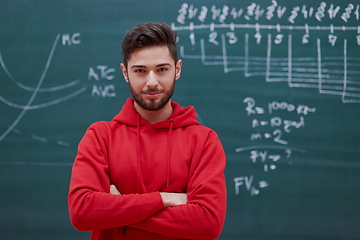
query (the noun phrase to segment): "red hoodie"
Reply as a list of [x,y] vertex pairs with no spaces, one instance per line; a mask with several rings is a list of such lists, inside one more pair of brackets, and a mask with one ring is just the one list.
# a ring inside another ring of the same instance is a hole
[[[176,103],[172,101],[173,113],[166,121],[151,124],[138,114],[133,105],[133,99],[129,98],[118,115],[109,122],[98,122],[91,125],[87,130],[78,147],[78,152],[73,167],[68,201],[71,221],[75,228],[81,231],[92,231],[90,239],[216,239],[220,234],[224,223],[226,208],[226,191],[224,174],[225,162],[224,151],[216,133],[207,127],[199,125],[194,108],[190,107],[182,108]],[[164,208],[160,192],[170,192],[187,193],[188,199],[187,204]],[[110,184],[114,184],[123,195],[115,195],[109,194]]]

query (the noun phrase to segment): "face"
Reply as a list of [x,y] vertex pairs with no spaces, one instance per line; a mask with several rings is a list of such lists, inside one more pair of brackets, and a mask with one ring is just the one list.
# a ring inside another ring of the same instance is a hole
[[120,65],[125,79],[129,84],[131,92],[136,104],[140,107],[146,110],[153,111],[159,110],[168,104],[173,93],[175,82],[180,76],[182,63],[180,59],[175,65],[173,58],[172,58],[167,46],[155,46],[153,47],[148,47],[137,50],[132,54],[126,68],[124,64]]

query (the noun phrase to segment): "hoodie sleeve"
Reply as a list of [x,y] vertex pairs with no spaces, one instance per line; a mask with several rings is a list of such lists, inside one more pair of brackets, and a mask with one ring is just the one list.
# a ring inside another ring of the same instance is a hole
[[[78,151],[72,170],[68,200],[69,211],[71,221],[74,227],[81,231],[86,231],[119,227],[139,222],[160,211],[164,208],[160,194],[156,192],[144,194],[112,195],[109,192],[110,183],[108,173],[108,161],[106,152],[107,138],[97,135],[97,132],[107,132],[106,124],[97,124],[90,127],[79,144]],[[98,129],[98,131],[93,130]]]
[[201,151],[195,152],[193,162],[190,171],[190,177],[188,185],[188,204],[180,205],[173,207],[169,207],[163,210],[141,222],[131,225],[132,227],[167,236],[172,237],[191,239],[214,239],[218,237],[222,230],[225,218],[226,210],[226,187],[224,174],[225,164],[226,161],[224,151],[216,133],[211,130]]

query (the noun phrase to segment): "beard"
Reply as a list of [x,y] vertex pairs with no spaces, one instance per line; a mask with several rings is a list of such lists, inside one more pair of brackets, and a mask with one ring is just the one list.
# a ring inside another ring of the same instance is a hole
[[[156,88],[152,89],[142,90],[138,93],[133,89],[129,81],[130,90],[135,102],[141,107],[146,110],[152,111],[156,111],[162,109],[170,100],[173,94],[175,85],[175,78],[173,82],[173,83],[170,88],[170,89],[166,91],[165,92],[163,88]],[[142,98],[142,94],[148,93],[152,93],[150,92],[163,92],[164,96],[159,100],[151,99],[150,100],[146,100]]]

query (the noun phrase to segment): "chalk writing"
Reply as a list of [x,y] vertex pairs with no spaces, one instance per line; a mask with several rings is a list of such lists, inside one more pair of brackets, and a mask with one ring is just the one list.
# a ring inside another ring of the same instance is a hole
[[[172,23],[172,28],[178,32],[189,31],[191,46],[199,46],[200,52],[186,54],[186,42],[179,41],[180,45],[180,54],[182,58],[199,59],[205,66],[222,66],[224,73],[243,71],[245,77],[258,76],[264,76],[267,83],[280,82],[286,82],[290,88],[306,88],[317,89],[319,93],[340,96],[343,103],[360,103],[360,82],[358,76],[360,72],[360,25],[359,20],[360,12],[360,4],[349,4],[345,7],[322,2],[317,6],[300,5],[289,7],[280,5],[277,1],[273,0],[267,6],[254,3],[239,8],[226,5],[197,6],[184,3],[179,11],[177,23]],[[221,48],[221,54],[207,54],[207,49],[213,46]],[[300,53],[294,50],[298,44],[309,45],[306,52]],[[314,19],[318,24],[323,24],[326,19],[326,24],[321,25],[298,24],[298,22],[310,21],[314,23]],[[230,46],[240,44],[237,51],[229,50]],[[348,51],[348,42],[352,44],[352,52]],[[317,32],[321,32],[321,37],[315,37]],[[199,30],[209,30],[208,34]],[[330,51],[324,50],[330,47],[334,49]],[[289,23],[284,24],[284,18]],[[338,25],[340,20],[344,25]],[[195,9],[202,9],[202,11],[195,11]],[[275,22],[281,20],[282,24]],[[193,47],[191,51],[195,51]]]
[[115,87],[115,86],[111,84],[112,85],[105,85],[103,86],[94,84],[92,89],[91,96],[95,96],[110,97],[115,97],[116,95],[115,91],[114,93]]
[[275,0],[271,0],[267,5],[262,5],[254,2],[246,6],[240,7],[232,7],[227,5],[219,6],[214,5],[210,6],[196,6],[193,4],[184,3],[178,11],[177,22],[181,24],[185,24],[190,20],[194,20],[196,18],[203,23],[205,19],[209,19],[223,23],[227,21],[242,20],[250,21],[254,20],[258,21],[265,17],[267,20],[280,19],[284,18],[291,23],[295,23],[298,18],[302,20],[314,18],[319,22],[321,22],[325,19],[340,19],[346,23],[352,18],[355,20],[359,20],[359,4],[349,4],[345,7],[335,6],[335,5],[322,2],[317,6],[296,5],[292,7],[282,6]]
[[260,191],[257,188],[257,187],[262,188],[264,188],[268,186],[268,183],[265,181],[260,181],[258,182],[258,186],[253,185],[254,177],[252,174],[251,176],[247,176],[237,177],[233,179],[235,184],[235,194],[238,195],[240,191],[240,186],[245,186],[247,191],[249,191],[251,196],[258,195]]
[[[54,100],[37,104],[33,104],[34,101],[38,94],[46,92],[54,92],[65,89],[74,87],[80,83],[79,79],[76,80],[63,85],[56,86],[47,88],[42,87],[44,81],[51,64],[55,51],[61,38],[63,46],[69,46],[73,44],[80,44],[80,33],[76,33],[71,35],[69,34],[57,34],[53,43],[47,60],[44,69],[38,82],[36,87],[30,87],[23,84],[14,77],[8,69],[0,51],[0,63],[2,68],[6,74],[9,80],[11,80],[21,90],[27,91],[31,92],[31,96],[27,102],[22,104],[13,102],[0,95],[0,101],[13,108],[21,109],[20,113],[6,131],[0,134],[0,142],[12,131],[19,134],[22,132],[14,129],[21,120],[27,111],[37,109],[48,107],[62,102],[70,99],[82,93],[86,90],[86,87],[82,87],[79,89],[67,95],[61,97]],[[39,136],[35,134],[31,134],[31,138],[38,141],[44,142],[48,142],[46,138]],[[59,140],[58,143],[59,145],[68,146],[68,143]]]
[[80,44],[81,42],[80,38],[81,34],[80,33],[76,33],[71,35],[67,33],[68,34],[63,34],[62,37],[62,45],[69,45],[69,46],[73,44],[76,45],[76,44]]
[[[258,76],[264,77],[265,83],[284,83],[291,88],[298,88],[315,89],[321,94],[340,96],[342,103],[360,103],[360,82],[358,77],[360,73],[360,31],[359,14],[360,4],[346,4],[341,6],[324,2],[312,5],[306,4],[284,5],[275,0],[264,3],[252,2],[241,6],[219,5],[200,5],[185,3],[181,6],[176,22],[171,24],[172,28],[180,33],[179,41],[181,58],[196,59],[206,66],[219,67],[225,74],[240,71],[247,78]],[[302,131],[312,123],[307,120],[316,113],[316,107],[304,104],[285,101],[270,101],[265,104],[259,105],[254,98],[248,97],[243,100],[245,112],[249,119],[249,126],[251,130],[247,140],[254,145],[240,147],[235,150],[239,154],[244,152],[249,153],[248,158],[256,170],[260,169],[265,174],[270,174],[279,169],[279,165],[291,165],[294,153],[305,154],[306,150],[292,147],[292,136]],[[255,196],[272,184],[263,176],[255,175],[255,171],[234,177],[235,195],[241,194],[241,190],[245,189],[251,196]],[[306,51],[298,51],[298,46],[306,46]],[[239,77],[239,81],[243,81],[244,77]],[[181,37],[186,34],[190,37]]]
[[[274,116],[267,119],[261,118],[263,119],[253,118],[251,124],[251,128],[258,129],[262,127],[266,127],[275,128],[275,130],[267,131],[263,133],[253,133],[250,137],[251,141],[263,139],[273,139],[273,141],[280,144],[287,145],[289,142],[283,139],[283,134],[291,133],[295,129],[303,128],[305,125],[305,116],[311,113],[315,113],[316,108],[301,104],[295,104],[284,102],[273,101],[268,103],[268,108],[257,106],[254,98],[248,97],[243,100],[246,105],[245,109],[248,116],[257,115],[262,115],[266,114],[266,116],[274,114],[275,112],[282,111],[288,113],[293,113],[299,116],[296,120],[292,119],[284,119],[278,116]],[[266,113],[265,109],[269,110]]]
[[113,80],[115,76],[112,74],[115,72],[115,68],[109,68],[108,66],[104,65],[98,65],[95,69],[100,70],[100,73],[98,73],[95,71],[93,67],[89,67],[88,78],[89,80],[94,79],[98,81],[101,79],[112,80]]
[[[102,80],[106,80],[110,81],[114,79],[115,77],[114,72],[115,74],[115,68],[109,68],[108,66],[104,65],[99,65],[96,67],[89,67],[88,76],[88,80],[94,80],[98,81]],[[107,84],[103,85],[97,84],[93,84],[92,90],[91,92],[91,96],[112,97],[116,97],[115,89],[115,85],[113,84]]]
[[[305,128],[305,118],[310,114],[315,114],[317,108],[301,104],[296,104],[283,101],[273,101],[269,102],[263,106],[258,106],[255,99],[251,97],[246,97],[243,101],[245,105],[245,110],[249,118],[252,118],[250,122],[252,128],[255,132],[249,136],[251,142],[256,142],[261,141],[261,143],[271,140],[275,145],[262,145],[258,145],[242,148],[238,148],[234,151],[238,152],[249,151],[249,159],[251,163],[262,168],[262,172],[269,173],[277,169],[277,164],[284,161],[289,165],[292,165],[291,156],[296,152],[305,153],[305,150],[293,148],[289,146],[290,141],[286,139],[286,136],[301,128]],[[235,190],[236,195],[240,194],[240,190],[243,185],[252,197],[260,194],[260,190],[269,186],[271,184],[265,179],[259,180],[255,174],[251,174],[234,178]],[[280,115],[274,116],[274,114],[282,114]]]

